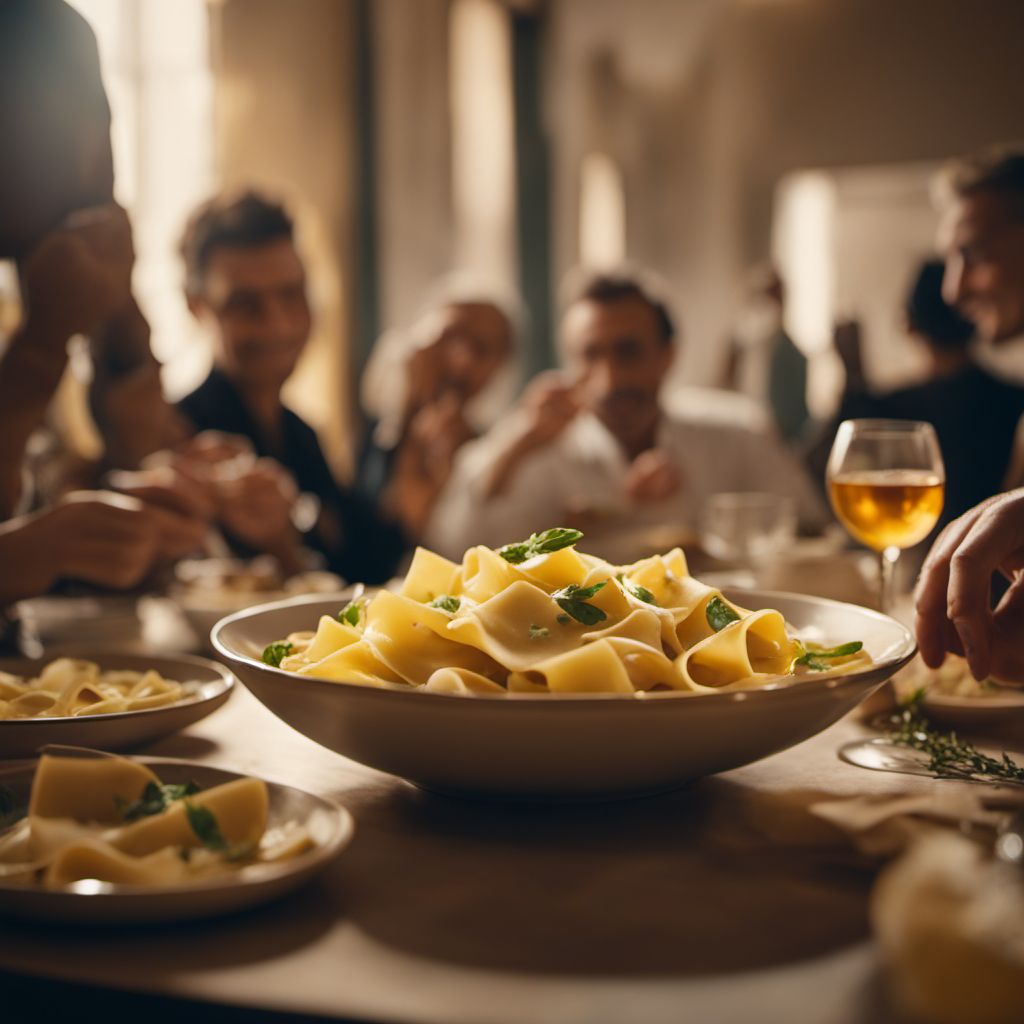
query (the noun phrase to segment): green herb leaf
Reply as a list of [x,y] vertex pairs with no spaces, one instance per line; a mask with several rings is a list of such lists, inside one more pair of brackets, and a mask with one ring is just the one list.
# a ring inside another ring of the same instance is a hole
[[564,614],[560,614],[556,616],[556,621],[561,624],[567,624],[571,622],[571,616]]
[[337,618],[339,622],[349,625],[353,627],[358,627],[360,621],[362,610],[362,602],[356,601],[352,601],[347,605],[338,614]]
[[530,624],[529,629],[529,637],[534,640],[547,638],[550,634],[549,628],[534,624]]
[[575,583],[553,593],[552,597],[564,612],[584,625],[594,625],[606,619],[607,615],[603,610],[586,602],[607,585],[607,579],[589,587],[581,587]]
[[498,554],[511,564],[519,564],[539,555],[552,553],[575,544],[583,535],[581,531],[572,528],[556,527],[531,535],[526,541],[506,545],[498,550]]
[[826,671],[835,666],[829,662],[856,654],[863,648],[863,643],[859,641],[853,641],[830,648],[805,648],[802,644],[800,648],[801,652],[793,664],[806,666],[813,671]]
[[293,645],[289,642],[279,642],[268,645],[264,650],[260,659],[265,663],[273,667],[280,667],[281,661],[293,651]]
[[194,780],[183,784],[161,784],[154,782],[147,783],[140,797],[131,803],[122,803],[118,808],[123,819],[130,822],[143,817],[159,814],[166,810],[173,802],[184,799],[200,791]]
[[441,595],[430,602],[430,606],[441,609],[449,614],[453,615],[459,610],[461,603],[460,598],[449,595]]
[[959,740],[955,732],[944,732],[937,729],[927,720],[921,703],[925,693],[922,689],[916,691],[888,721],[887,739],[892,743],[922,752],[928,757],[927,769],[940,778],[1003,782],[1024,784],[1024,766],[1017,763],[1004,751],[1000,757],[991,757],[980,752],[972,744]]
[[190,827],[203,846],[208,849],[221,852],[227,850],[228,845],[222,834],[215,815],[206,807],[186,801],[185,806],[185,811]]
[[740,620],[741,616],[720,597],[715,596],[708,602],[705,612],[707,621],[710,627],[716,632],[720,631],[732,623]]
[[640,584],[636,584],[626,579],[621,572],[617,577],[624,590],[637,599],[648,604],[657,606],[658,603],[653,593],[648,589]]

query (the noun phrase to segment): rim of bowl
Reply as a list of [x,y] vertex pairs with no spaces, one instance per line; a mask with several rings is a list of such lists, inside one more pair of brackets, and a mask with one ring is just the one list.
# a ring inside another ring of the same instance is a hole
[[873,663],[862,670],[841,675],[820,675],[779,685],[713,693],[688,694],[682,691],[666,691],[639,698],[634,695],[610,693],[543,694],[521,693],[463,695],[426,691],[395,683],[372,686],[305,676],[266,664],[252,656],[233,651],[222,639],[222,634],[236,622],[280,609],[334,600],[332,594],[303,595],[256,606],[226,615],[215,624],[210,634],[210,642],[218,654],[230,661],[306,686],[337,688],[390,699],[387,695],[397,692],[418,700],[456,700],[485,707],[497,702],[521,706],[548,705],[567,707],[655,707],[667,700],[694,702],[699,706],[755,700],[778,699],[782,693],[802,695],[812,689],[833,690],[866,683],[866,678],[881,671],[896,672],[916,656],[918,648],[913,635],[903,624],[881,612],[837,600],[779,591],[760,590],[726,587],[724,593],[755,595],[767,599],[782,598],[842,609],[852,609],[876,621],[896,627],[903,635],[903,642],[889,658]]
[[[223,686],[216,693],[183,700],[157,707],[114,712],[91,716],[38,716],[0,720],[0,728],[14,724],[22,726],[52,725],[56,723],[89,721],[105,721],[161,713],[184,707],[191,707],[219,699],[232,691],[237,682],[236,676],[227,665],[197,655],[185,654],[158,654],[148,655],[117,651],[105,646],[90,648],[87,644],[80,648],[76,645],[75,660],[100,660],[104,655],[129,660],[160,660],[172,663],[184,663],[192,666],[205,668],[215,673],[217,679],[206,680],[199,685],[214,685],[219,682]],[[36,663],[46,665],[62,657],[71,657],[70,653],[38,658],[22,657],[0,657],[0,672],[5,664]],[[125,667],[127,671],[146,671],[154,666],[149,665],[145,668],[137,669]]]

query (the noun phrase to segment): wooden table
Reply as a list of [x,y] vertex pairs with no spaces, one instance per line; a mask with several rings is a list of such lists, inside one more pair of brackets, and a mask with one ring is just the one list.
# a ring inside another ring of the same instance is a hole
[[846,720],[797,748],[666,796],[627,802],[548,806],[461,801],[431,795],[324,750],[283,725],[241,688],[226,706],[190,731],[154,745],[148,752],[197,760],[290,783],[339,800],[355,814],[355,841],[316,882],[278,904],[226,919],[162,928],[87,930],[0,923],[0,969],[10,977],[52,979],[220,1005],[357,1020],[491,1024],[510,1022],[771,1022],[835,1024],[881,1020],[874,951],[869,937],[867,899],[873,874],[843,840],[806,811],[814,798],[919,789],[936,783],[865,772],[838,762],[834,751],[860,727]]

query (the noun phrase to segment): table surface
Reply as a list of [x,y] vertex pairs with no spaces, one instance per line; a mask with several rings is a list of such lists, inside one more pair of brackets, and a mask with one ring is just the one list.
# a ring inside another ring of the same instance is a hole
[[456,800],[432,795],[327,751],[286,727],[240,686],[228,705],[186,732],[154,744],[146,752],[200,761],[289,783],[339,800],[356,816],[353,844],[315,881],[276,904],[217,921],[111,930],[0,924],[0,971],[229,1005],[361,1020],[489,1024],[503,1022],[736,1021],[836,1024],[880,1020],[876,960],[866,915],[873,871],[807,809],[815,800],[874,792],[920,791],[938,783],[868,772],[839,763],[834,751],[861,728],[847,720],[791,750],[667,795],[631,801],[549,806]]

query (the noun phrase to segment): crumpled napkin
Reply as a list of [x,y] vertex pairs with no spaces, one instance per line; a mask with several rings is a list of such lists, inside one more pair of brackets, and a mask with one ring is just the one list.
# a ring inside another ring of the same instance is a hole
[[966,783],[941,781],[928,793],[870,795],[817,802],[808,809],[812,815],[830,824],[845,834],[858,850],[871,857],[888,858],[900,853],[917,839],[952,829],[969,830],[976,834],[994,834],[1002,821],[1015,810],[1024,810],[1024,790],[985,787]]

